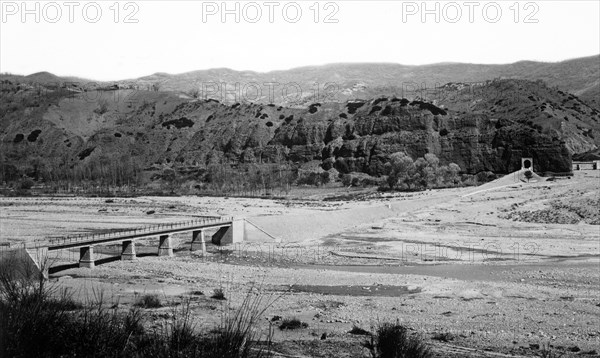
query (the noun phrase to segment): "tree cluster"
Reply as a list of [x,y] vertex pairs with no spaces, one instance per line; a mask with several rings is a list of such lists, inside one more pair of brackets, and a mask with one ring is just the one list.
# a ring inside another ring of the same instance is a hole
[[248,195],[258,195],[270,193],[276,190],[288,193],[298,174],[296,170],[289,164],[261,164],[253,163],[251,164],[239,164],[234,167],[228,164],[212,164],[208,166],[204,179],[203,189],[219,194],[226,193]]
[[459,173],[461,169],[457,164],[451,163],[448,165],[440,165],[439,160],[434,154],[428,153],[423,157],[413,160],[410,156],[403,152],[399,152],[391,155],[388,165],[389,172],[387,181],[390,188],[395,189],[421,190],[431,188],[451,187],[460,184],[461,180]]

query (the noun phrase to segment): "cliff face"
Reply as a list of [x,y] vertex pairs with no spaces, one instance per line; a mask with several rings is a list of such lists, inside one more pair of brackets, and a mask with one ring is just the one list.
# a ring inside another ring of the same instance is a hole
[[[131,162],[146,168],[154,165],[193,168],[201,168],[212,163],[320,163],[324,169],[334,168],[343,173],[356,171],[376,175],[383,175],[385,163],[393,152],[404,151],[415,158],[434,152],[440,159],[441,164],[456,163],[467,173],[486,171],[506,173],[519,169],[521,157],[534,157],[536,171],[568,172],[571,168],[571,154],[560,132],[550,130],[521,117],[495,113],[486,107],[463,109],[458,101],[447,101],[448,105],[435,105],[417,100],[382,98],[359,102],[311,104],[308,108],[285,108],[277,105],[245,104],[225,105],[213,100],[188,101],[170,93],[114,91],[38,98],[37,105],[3,111],[1,141],[4,162],[22,168],[41,163],[58,169],[96,162]],[[127,100],[107,100],[105,96]]]

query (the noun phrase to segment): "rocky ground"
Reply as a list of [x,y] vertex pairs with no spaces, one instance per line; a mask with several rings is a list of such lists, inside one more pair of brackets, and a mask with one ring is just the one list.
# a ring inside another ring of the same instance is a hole
[[[276,318],[298,317],[309,327],[291,331],[274,330],[275,349],[284,356],[317,357],[353,357],[368,356],[361,344],[366,337],[347,333],[355,326],[370,330],[381,321],[398,321],[430,343],[439,357],[520,357],[543,356],[544,345],[566,357],[599,357],[600,345],[600,228],[597,224],[597,203],[600,185],[598,172],[579,172],[570,179],[524,183],[509,176],[482,187],[383,195],[370,190],[345,193],[360,200],[320,200],[332,195],[315,189],[308,200],[272,200],[198,197],[105,199],[99,198],[0,198],[0,230],[3,241],[19,242],[43,237],[79,234],[162,222],[181,221],[197,215],[231,215],[248,218],[245,244],[221,248],[209,245],[207,255],[189,251],[189,236],[175,237],[179,248],[175,258],[156,257],[152,239],[140,246],[141,257],[135,262],[114,261],[89,269],[72,268],[54,273],[50,279],[57,285],[69,288],[80,299],[90,298],[93,292],[103,292],[105,299],[126,309],[142,294],[157,293],[166,307],[148,310],[151,325],[158,325],[172,314],[180,301],[189,299],[199,329],[212,328],[229,308],[236,308],[249,290],[259,292],[267,299],[276,299],[264,315],[263,330],[280,322]],[[57,264],[76,263],[78,252],[64,253],[55,257]],[[118,255],[119,249],[111,246],[97,249],[100,258]],[[214,289],[223,288],[227,301],[209,298]],[[282,241],[278,243],[261,232],[256,226]]]

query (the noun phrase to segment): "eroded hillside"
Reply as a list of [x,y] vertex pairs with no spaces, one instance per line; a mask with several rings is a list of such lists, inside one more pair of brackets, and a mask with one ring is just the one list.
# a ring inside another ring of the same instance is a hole
[[171,167],[180,170],[205,167],[210,164],[270,163],[297,166],[309,163],[316,164],[326,171],[333,168],[342,173],[362,172],[375,176],[385,175],[390,153],[404,151],[415,159],[431,152],[439,157],[442,164],[457,163],[465,173],[491,172],[508,173],[520,168],[521,156],[532,156],[536,163],[536,171],[567,172],[571,171],[571,153],[595,150],[599,113],[572,95],[535,83],[519,80],[501,80],[482,84],[476,91],[451,86],[439,100],[387,97],[341,103],[314,103],[304,108],[288,108],[272,104],[241,103],[225,104],[215,100],[188,99],[170,92],[112,89],[84,92],[80,88],[33,86],[7,81],[2,84],[1,137],[4,175],[37,174],[43,169],[53,171],[118,163],[125,169],[135,166],[140,168]]

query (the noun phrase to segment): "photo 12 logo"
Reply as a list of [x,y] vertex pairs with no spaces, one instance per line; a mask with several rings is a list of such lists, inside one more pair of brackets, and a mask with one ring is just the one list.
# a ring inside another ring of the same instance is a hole
[[459,2],[449,1],[443,2],[423,1],[419,2],[405,1],[402,4],[402,23],[418,22],[425,23],[432,22],[439,23],[443,22],[448,23],[473,23],[483,21],[489,23],[499,23],[504,17],[509,18],[515,23],[524,23],[528,24],[539,23],[538,15],[540,11],[540,7],[537,2],[477,2],[473,1]]
[[197,84],[193,90],[188,92],[192,97],[205,100],[214,99],[224,103],[252,102],[259,103],[279,103],[284,102],[288,104],[300,104],[307,100],[314,102],[335,102],[339,100],[336,96],[341,92],[338,83],[330,82],[324,84],[314,83],[308,87],[295,82],[282,83],[276,82],[269,82],[261,83],[253,82],[243,83],[237,82],[233,83],[219,82],[203,82]]
[[74,1],[60,2],[40,2],[24,1],[20,2],[10,1],[2,1],[0,7],[2,23],[8,23],[12,21],[24,23],[73,23],[78,22],[97,23],[104,19],[117,23],[126,23],[130,24],[139,22],[138,16],[140,8],[137,2],[78,2]]
[[225,23],[273,23],[277,22],[296,23],[304,19],[309,19],[315,23],[339,23],[338,15],[340,11],[340,7],[337,2],[277,2],[273,1],[263,2],[253,2],[224,1],[220,2],[202,2],[202,23],[216,22]]

